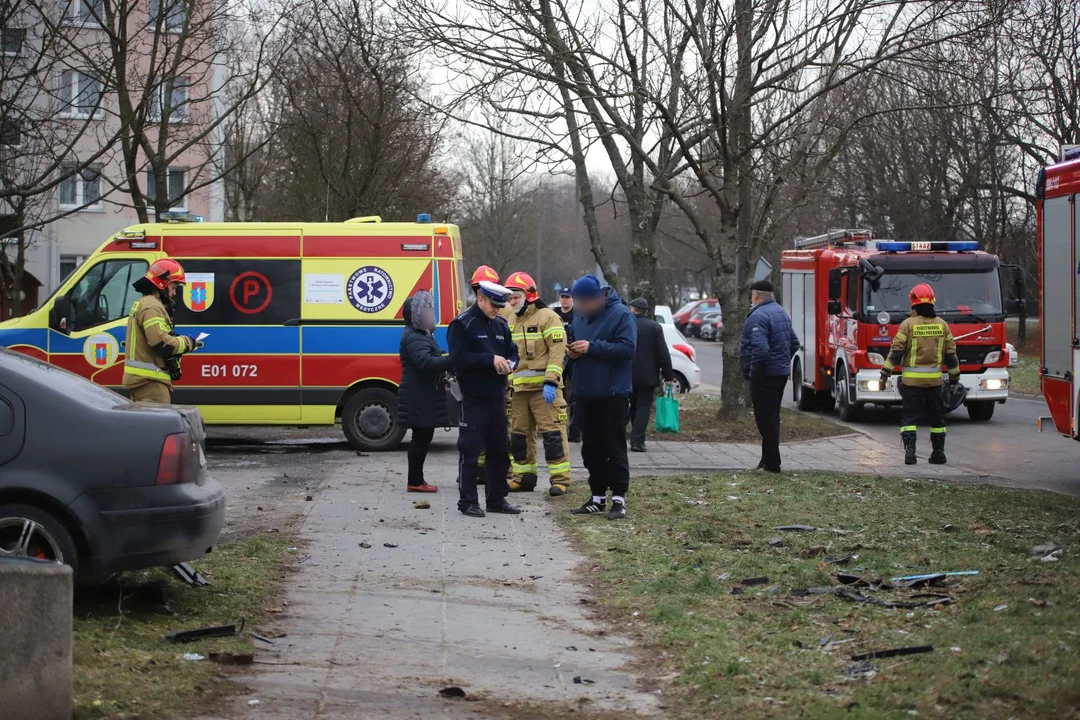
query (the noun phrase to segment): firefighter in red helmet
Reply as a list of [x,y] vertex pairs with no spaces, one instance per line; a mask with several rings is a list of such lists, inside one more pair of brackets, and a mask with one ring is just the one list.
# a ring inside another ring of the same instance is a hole
[[917,426],[919,422],[928,422],[930,426],[932,452],[928,461],[933,464],[945,464],[945,400],[942,394],[942,364],[947,368],[950,385],[960,383],[960,373],[955,341],[949,325],[935,314],[936,298],[930,284],[920,283],[911,290],[910,296],[912,311],[910,316],[902,322],[893,340],[889,355],[881,372],[881,381],[885,386],[898,367],[901,374],[899,388],[903,405],[901,435],[905,453],[905,464],[916,464]]
[[189,336],[178,336],[174,333],[173,318],[175,292],[187,282],[183,267],[175,260],[164,258],[153,263],[144,277],[135,281],[132,286],[143,295],[132,307],[127,326],[123,386],[129,390],[132,400],[170,404],[172,395],[172,383],[181,376],[179,357],[202,346]]

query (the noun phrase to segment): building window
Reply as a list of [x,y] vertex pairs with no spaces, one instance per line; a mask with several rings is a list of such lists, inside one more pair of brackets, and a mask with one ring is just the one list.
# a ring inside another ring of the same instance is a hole
[[164,81],[151,91],[149,113],[149,119],[155,122],[162,121],[163,108],[167,105],[169,109],[169,122],[184,121],[187,117],[188,89],[187,79],[182,77]]
[[77,117],[88,118],[100,112],[101,96],[102,90],[100,80],[87,74],[71,70],[62,73],[60,77],[60,96],[63,107],[63,114],[69,117]]
[[161,15],[160,23],[162,28],[171,31],[178,31],[182,29],[187,18],[187,11],[183,0],[149,0],[149,17],[151,25],[157,26],[159,15]]
[[63,165],[61,171],[65,176],[60,186],[60,205],[62,209],[98,209],[102,208],[101,191],[100,166],[94,165],[78,171],[74,165]]
[[63,283],[85,260],[87,256],[79,255],[61,255],[60,260],[59,267],[60,283]]
[[103,24],[104,18],[104,0],[70,0],[68,7],[68,19],[72,22],[87,25],[99,25]]
[[0,120],[0,146],[13,147],[18,147],[21,143],[21,133],[22,135],[21,125],[15,121],[4,121]]
[[12,57],[17,57],[21,55],[23,43],[25,42],[26,28],[0,28],[0,55]]
[[[183,212],[187,211],[186,199],[184,195],[186,190],[186,169],[170,168],[168,172],[167,185],[168,196],[170,200],[170,211],[178,211]],[[153,169],[148,169],[146,177],[146,198],[152,204],[156,198],[156,177]]]

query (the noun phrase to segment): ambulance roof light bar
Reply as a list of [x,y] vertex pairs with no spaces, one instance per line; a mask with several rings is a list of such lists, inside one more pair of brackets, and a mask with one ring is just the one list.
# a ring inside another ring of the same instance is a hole
[[824,234],[808,237],[796,237],[794,243],[795,249],[815,249],[844,244],[864,245],[874,237],[871,229],[834,229]]
[[877,249],[882,252],[909,252],[913,251],[948,252],[973,252],[979,250],[979,243],[975,241],[947,241],[917,242],[895,241],[878,241],[876,245]]
[[158,220],[167,223],[181,223],[202,222],[202,217],[186,212],[163,212],[158,215]]

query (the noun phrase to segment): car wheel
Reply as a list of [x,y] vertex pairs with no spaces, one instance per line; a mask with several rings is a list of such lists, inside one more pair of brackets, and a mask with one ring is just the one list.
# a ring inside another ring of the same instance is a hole
[[395,393],[381,388],[367,388],[356,393],[348,401],[343,409],[341,421],[344,434],[354,448],[363,451],[379,451],[392,450],[399,446],[407,430],[397,424],[397,398]]
[[850,380],[846,367],[841,366],[841,370],[836,375],[837,379],[836,386],[836,408],[839,419],[845,422],[852,422],[858,420],[860,413],[860,405],[850,402]]
[[687,378],[681,373],[676,371],[674,374],[676,381],[679,386],[679,393],[684,394],[689,393],[691,389]]
[[985,422],[991,420],[994,414],[996,402],[990,401],[976,401],[967,404],[967,409],[970,419],[977,422]]
[[74,573],[78,571],[78,556],[75,544],[64,523],[48,512],[29,505],[12,504],[0,506],[0,558],[25,558],[62,563],[71,566]]

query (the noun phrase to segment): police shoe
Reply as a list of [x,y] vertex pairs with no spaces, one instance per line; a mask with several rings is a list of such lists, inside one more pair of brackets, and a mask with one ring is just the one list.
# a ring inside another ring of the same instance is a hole
[[459,511],[463,514],[468,516],[481,518],[486,517],[485,511],[476,503],[470,503],[464,506],[459,506]]
[[486,509],[488,513],[507,514],[521,514],[522,512],[521,508],[513,505],[504,499],[494,504],[488,504]]

